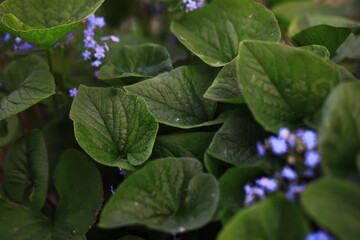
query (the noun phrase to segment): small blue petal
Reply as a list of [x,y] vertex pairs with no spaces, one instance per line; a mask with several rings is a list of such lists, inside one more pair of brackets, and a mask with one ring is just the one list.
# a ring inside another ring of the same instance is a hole
[[288,149],[288,147],[285,140],[281,138],[277,138],[277,137],[272,136],[269,138],[269,142],[271,149],[272,147],[272,152],[276,155],[281,155],[286,153]]
[[305,240],[333,240],[333,237],[326,232],[322,230],[319,230],[319,231],[312,233],[311,233],[307,235]]
[[92,66],[97,67],[98,67],[103,63],[99,60],[96,60],[92,62]]
[[15,41],[18,45],[22,40],[21,38],[17,37],[16,36]]
[[258,153],[258,155],[262,157],[263,156],[266,154],[266,151],[262,143],[258,141],[256,145]]
[[110,188],[112,189],[110,189],[112,194],[114,194],[115,193],[113,187],[113,186],[112,184]]
[[309,151],[305,153],[305,160],[304,162],[307,167],[314,168],[320,163],[321,159],[321,158],[317,151]]
[[4,42],[8,42],[11,38],[11,35],[9,33],[5,33],[3,40]]
[[119,168],[120,172],[119,173],[121,176],[125,176],[125,170],[121,168]]
[[296,172],[290,167],[289,166],[285,166],[282,171],[281,173],[282,177],[286,179],[291,181],[297,179],[297,175],[298,176]]
[[287,128],[283,127],[285,128],[280,128],[278,133],[279,137],[285,140],[287,140],[290,136],[290,132],[289,128]]
[[310,130],[305,130],[302,136],[302,140],[304,144],[308,150],[312,150],[316,147],[317,143],[317,135],[314,131]]
[[257,179],[256,182],[256,184],[270,192],[273,192],[277,190],[278,184],[277,180],[271,178],[263,177],[261,179]]

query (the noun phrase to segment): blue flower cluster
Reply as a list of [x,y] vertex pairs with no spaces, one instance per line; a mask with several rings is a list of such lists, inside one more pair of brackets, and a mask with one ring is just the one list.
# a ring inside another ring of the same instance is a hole
[[[304,158],[304,164],[307,169],[304,173],[306,177],[310,178],[314,177],[314,171],[321,161],[321,157],[315,149],[317,145],[317,134],[312,130],[306,130],[300,129],[295,132],[297,133],[291,133],[288,128],[280,128],[277,136],[272,136],[267,139],[264,144],[258,141],[256,146],[259,156],[266,156],[267,151],[271,151],[273,155],[280,156],[287,156],[287,160],[290,165],[295,165],[298,156],[299,157]],[[288,169],[283,174],[290,173]]]
[[205,4],[205,0],[182,0],[185,5],[186,9],[185,11],[187,12],[195,10],[198,8],[200,8],[204,6]]
[[[317,134],[313,131],[300,129],[293,133],[287,128],[280,128],[277,136],[271,136],[262,143],[258,141],[256,145],[259,156],[265,156],[267,152],[271,152],[274,156],[283,156],[287,158],[287,163],[280,171],[274,174],[275,178],[264,177],[256,180],[254,186],[248,183],[244,188],[246,194],[244,204],[246,206],[251,204],[257,200],[266,198],[266,193],[271,193],[278,190],[285,192],[285,196],[290,200],[295,201],[298,195],[304,191],[305,187],[304,181],[301,180],[301,176],[309,180],[315,176],[314,170],[319,164],[321,160],[320,156],[316,150],[317,142]],[[295,168],[296,161],[298,161],[301,160],[306,169],[303,173],[299,175]],[[281,181],[281,185],[277,183]]]
[[[34,45],[29,43],[25,41],[19,37],[16,37],[14,40],[15,43],[13,45],[14,51],[17,52],[30,50],[34,49]],[[10,41],[11,39],[11,35],[9,33],[5,33],[1,40],[6,43]]]
[[[97,67],[101,66],[103,64],[102,63],[101,59],[105,58],[105,53],[109,51],[109,48],[106,42],[103,41],[111,40],[114,42],[120,42],[119,38],[113,35],[100,38],[100,41],[104,42],[103,45],[99,44],[94,38],[95,35],[94,30],[97,28],[102,28],[106,25],[105,21],[103,17],[96,17],[94,14],[87,19],[87,27],[88,28],[83,31],[84,35],[84,47],[86,48],[84,52],[82,53],[84,60],[92,60],[92,51],[93,53],[93,57],[96,59],[92,61],[92,66]],[[97,75],[97,73],[94,74]]]

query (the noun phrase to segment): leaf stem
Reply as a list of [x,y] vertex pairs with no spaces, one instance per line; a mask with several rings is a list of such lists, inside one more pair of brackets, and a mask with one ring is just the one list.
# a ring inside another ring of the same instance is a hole
[[[54,77],[55,80],[55,78],[53,70],[53,50],[52,48],[48,48],[47,50],[47,54],[49,69],[51,73]],[[60,108],[57,101],[56,96],[56,90],[55,93],[52,97],[54,108],[54,113],[55,117],[57,117],[59,116]]]

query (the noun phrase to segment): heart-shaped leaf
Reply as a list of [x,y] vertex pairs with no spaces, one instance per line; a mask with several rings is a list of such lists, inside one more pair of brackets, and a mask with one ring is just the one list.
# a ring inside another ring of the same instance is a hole
[[[342,239],[356,240],[359,239],[360,233],[360,188],[357,186],[346,181],[338,179],[326,178],[315,182],[308,186],[301,196],[301,202],[307,212],[318,225],[329,230],[337,236]],[[339,218],[339,214],[341,214],[341,218]]]
[[213,140],[208,148],[207,153],[213,157],[238,166],[249,165],[256,165],[263,160],[258,155],[256,148],[256,142],[263,140],[266,136],[264,129],[254,120],[249,110],[245,107],[241,107],[234,112],[225,122],[215,135]]
[[253,206],[239,211],[227,224],[220,233],[217,239],[220,240],[234,240],[232,239],[243,240],[273,239],[279,240],[303,240],[309,231],[309,225],[308,223],[296,205],[283,197],[277,196],[272,196],[265,200]]
[[285,127],[296,128],[303,125],[303,119],[313,117],[321,107],[329,92],[340,82],[355,79],[352,74],[328,60],[317,56],[309,51],[299,48],[295,48],[281,44],[257,41],[244,41],[240,44],[238,64],[238,78],[241,90],[246,101],[255,118],[265,129],[276,133],[280,127]]
[[263,6],[251,0],[223,0],[213,2],[200,9],[186,14],[179,20],[174,20],[171,24],[171,31],[175,34],[182,44],[206,63],[212,66],[223,66],[230,62],[237,56],[238,48],[238,43],[243,40],[248,39],[272,41],[276,42],[280,40],[280,30],[274,15]]
[[114,166],[119,166],[126,169],[134,169],[133,165],[139,165],[146,161],[150,156],[158,128],[158,124],[154,116],[147,110],[147,106],[144,100],[139,97],[127,94],[122,90],[114,88],[106,88],[86,87],[81,85],[72,105],[70,113],[70,117],[74,122],[75,136],[80,146],[93,158],[97,161],[105,165]]
[[9,144],[16,138],[19,133],[21,129],[21,125],[19,119],[17,115],[12,115],[12,116],[0,121],[0,147],[3,147]]
[[150,111],[152,112],[159,122],[172,126],[183,128],[191,128],[201,126],[212,120],[215,112],[216,102],[202,98],[204,94],[216,76],[217,70],[213,68],[203,65],[192,66],[180,67],[170,72],[161,74],[151,79],[129,86],[125,87],[126,91],[130,93],[135,94],[144,98],[148,105]]
[[210,132],[194,132],[190,133],[184,133],[160,136],[156,139],[151,157],[152,159],[170,157],[190,157],[200,159],[202,159],[207,148],[212,140],[214,133]]
[[0,239],[23,240],[27,238],[30,238],[46,240],[51,240],[51,223],[49,219],[41,214],[42,213],[35,212],[28,208],[18,204],[10,201],[1,196],[0,197],[0,222],[1,220],[0,229]]
[[303,46],[311,44],[316,44],[325,46],[329,51],[332,57],[334,55],[336,50],[345,40],[351,32],[351,28],[355,28],[360,26],[358,23],[346,18],[336,16],[316,15],[308,15],[308,16],[301,18],[296,19],[290,24],[289,29],[289,37],[298,45]]
[[21,0],[7,0],[0,5],[0,16],[1,20],[0,25],[0,30],[16,35],[27,41],[41,46],[46,48],[51,47],[74,28],[79,23],[90,16],[100,7],[104,0],[68,0],[64,1],[42,0],[29,0],[25,1]]
[[41,211],[45,202],[47,193],[48,183],[48,162],[46,148],[44,140],[40,132],[38,131],[33,131],[28,133],[18,140],[15,143],[6,157],[4,168],[4,183],[3,187],[10,199],[27,206],[36,211]]
[[209,222],[215,212],[219,198],[219,191],[218,184],[215,178],[209,174],[201,173],[202,169],[201,163],[195,159],[187,158],[178,159],[174,158],[166,158],[150,162],[142,169],[129,176],[120,186],[106,205],[101,215],[99,226],[106,228],[111,228],[135,224],[143,224],[150,228],[159,230],[170,233],[175,233],[198,228]]
[[343,176],[352,173],[356,173],[356,160],[357,156],[360,152],[360,103],[360,82],[351,82],[338,86],[330,95],[326,101],[322,110],[322,119],[319,131],[319,151],[322,157],[323,164],[330,173]]
[[261,176],[264,172],[261,168],[257,167],[240,167],[238,168],[232,168],[225,172],[221,177],[219,181],[221,195],[219,205],[219,209],[220,211],[217,218],[221,220],[224,225],[239,209],[243,207],[243,205],[245,198],[245,194],[244,187],[248,182],[252,181],[256,178]]
[[43,215],[39,213],[14,202],[10,202],[3,194],[0,194],[0,219],[2,224],[0,224],[0,239],[23,240],[24,238],[33,237],[37,239],[54,240],[61,240],[66,239],[73,240],[86,239],[85,234],[91,226],[96,220],[96,216],[102,204],[102,197],[103,191],[101,177],[97,169],[84,154],[77,150],[69,150],[62,155],[55,172],[54,181],[60,199],[56,208],[55,220],[53,222]]
[[4,79],[6,84],[5,87],[10,93],[10,94],[2,98],[0,104],[0,120],[1,120],[20,112],[28,108],[55,93],[55,85],[53,76],[50,72],[47,64],[41,57],[34,55],[30,55],[17,60],[8,65],[5,71]]
[[236,58],[224,66],[222,70],[221,70],[208,90],[205,92],[204,97],[216,101],[235,103],[243,103],[244,101],[241,91],[238,84],[236,66],[237,68],[237,58]]
[[136,46],[122,46],[112,53],[109,62],[100,68],[99,78],[105,82],[110,84],[125,85],[133,83],[146,77],[153,77],[163,72],[169,71],[173,69],[170,56],[166,48],[156,44],[148,44],[150,43]]
[[103,201],[103,192],[101,176],[97,169],[84,154],[77,150],[68,150],[60,156],[60,161],[56,168],[54,176],[54,184],[59,195],[60,200],[56,208],[55,221],[53,228],[53,235],[54,240],[75,239],[84,238],[85,233],[88,231],[92,224],[94,224]]

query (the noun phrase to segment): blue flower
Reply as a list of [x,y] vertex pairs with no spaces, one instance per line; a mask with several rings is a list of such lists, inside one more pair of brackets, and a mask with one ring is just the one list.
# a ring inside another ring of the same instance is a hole
[[282,127],[284,128],[280,128],[278,133],[279,137],[285,140],[287,140],[290,136],[290,132],[289,128],[288,128]]
[[305,189],[305,185],[297,185],[291,184],[288,189],[287,194],[286,192],[286,196],[289,200],[294,201],[296,200],[296,195],[302,193]]
[[266,197],[265,192],[265,190],[259,187],[251,187],[250,184],[246,184],[244,187],[245,193],[245,198],[244,205],[247,206],[254,202],[254,200],[256,199],[256,195],[257,196],[262,199],[263,199]]
[[99,60],[96,60],[92,62],[92,66],[97,67],[98,67],[103,63]]
[[296,172],[290,167],[289,166],[285,166],[282,171],[281,173],[282,177],[286,179],[291,181],[297,179],[297,175],[298,176]]
[[270,192],[273,192],[277,190],[278,184],[277,180],[271,178],[263,177],[261,179],[257,179],[256,182],[256,184]]
[[121,168],[119,168],[120,172],[119,174],[122,176],[125,176],[125,170]]
[[97,44],[95,40],[89,37],[88,38],[84,38],[84,46],[87,48],[95,48],[96,44]]
[[91,58],[91,52],[86,49],[82,54],[84,58],[84,60],[90,60]]
[[99,70],[97,70],[94,72],[94,76],[97,78],[99,78]]
[[5,33],[3,40],[4,42],[8,42],[11,38],[11,35],[9,33]]
[[60,42],[57,42],[53,47],[55,48],[59,46],[60,46]]
[[304,172],[304,176],[307,178],[314,178],[315,174],[313,170],[314,169],[308,169]]
[[78,91],[77,88],[72,88],[74,89],[70,89],[69,92],[70,97],[75,98],[75,96],[76,96]]
[[109,36],[101,37],[100,39],[101,41],[112,40],[114,42],[118,42],[121,40],[119,38],[113,35]]
[[197,5],[196,1],[190,0],[188,0],[188,4],[187,2],[186,7],[190,10],[188,11],[192,11],[196,9],[197,9],[198,6]]
[[322,230],[319,230],[319,231],[312,233],[311,233],[307,235],[305,240],[333,240],[333,237],[326,232]]
[[112,195],[115,193],[113,187],[113,186],[112,184],[110,188]]
[[103,46],[97,45],[95,49],[95,52],[94,56],[98,59],[100,60],[101,59],[105,57],[105,50]]
[[262,143],[258,141],[256,144],[257,149],[258,153],[258,155],[262,157],[263,156],[266,154],[266,151]]
[[21,38],[17,37],[16,36],[15,41],[18,45],[22,40]]
[[105,21],[103,17],[96,17],[94,21],[94,24],[100,28],[104,27],[106,25]]
[[317,151],[309,151],[305,153],[305,160],[304,162],[307,167],[314,168],[320,163],[321,159],[321,158]]
[[104,46],[107,52],[109,52],[110,49],[109,48],[106,42],[105,41]]
[[304,144],[308,150],[312,150],[316,147],[317,143],[317,135],[314,131],[310,130],[307,130],[303,132],[302,136],[302,140]]
[[288,147],[285,140],[281,138],[277,138],[277,137],[272,136],[269,138],[269,142],[271,149],[272,147],[272,152],[276,155],[281,155],[286,153],[288,148]]
[[296,144],[296,135],[294,134],[290,134],[290,135],[287,140],[287,142],[290,147],[294,147]]
[[92,38],[94,35],[94,33],[92,29],[87,29],[83,31],[84,35],[84,38]]

